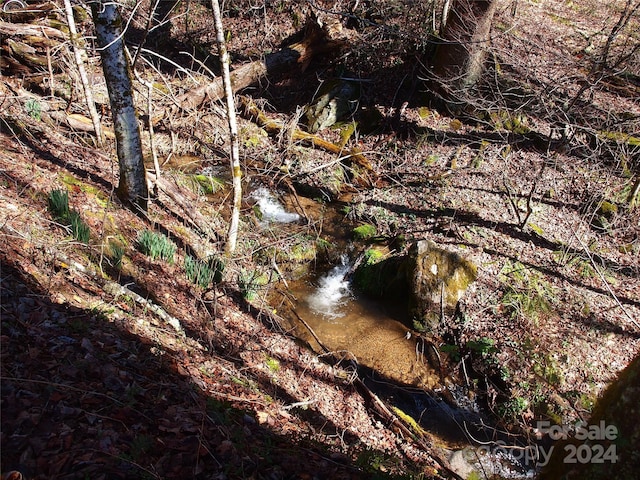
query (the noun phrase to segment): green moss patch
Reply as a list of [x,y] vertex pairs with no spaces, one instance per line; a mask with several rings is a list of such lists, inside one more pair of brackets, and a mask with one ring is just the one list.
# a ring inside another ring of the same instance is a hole
[[368,240],[376,236],[377,232],[377,228],[373,225],[369,224],[363,224],[353,229],[353,235],[354,239],[359,240]]

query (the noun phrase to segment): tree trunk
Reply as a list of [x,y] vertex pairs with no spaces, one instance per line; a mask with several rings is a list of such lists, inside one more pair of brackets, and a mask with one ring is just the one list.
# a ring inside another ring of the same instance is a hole
[[139,127],[134,104],[130,67],[125,55],[122,28],[122,19],[115,3],[98,0],[90,4],[95,25],[97,41],[100,51],[105,79],[109,95],[115,134],[120,176],[117,195],[127,206],[147,211],[148,190],[144,165]]
[[222,68],[222,74],[224,90],[224,94],[226,98],[227,116],[229,128],[231,148],[230,157],[231,170],[233,182],[233,203],[232,214],[228,231],[226,248],[225,249],[227,254],[232,254],[235,250],[236,246],[242,195],[241,179],[242,175],[239,159],[239,153],[238,136],[235,105],[229,67],[230,61],[225,42],[224,35],[221,12],[218,0],[211,0],[217,41],[220,60]]
[[464,92],[474,85],[482,74],[489,44],[491,25],[498,1],[494,0],[453,0],[444,28],[441,34],[441,44],[437,47],[432,64],[433,79],[437,84],[436,90],[442,93],[446,101],[462,97]]

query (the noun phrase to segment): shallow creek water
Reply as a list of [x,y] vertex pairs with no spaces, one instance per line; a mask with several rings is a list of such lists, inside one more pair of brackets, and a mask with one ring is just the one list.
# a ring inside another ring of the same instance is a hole
[[[349,259],[345,253],[337,264],[328,266],[310,277],[290,282],[285,301],[281,299],[275,307],[288,319],[296,334],[319,352],[323,352],[304,322],[310,327],[326,348],[337,356],[355,360],[370,372],[365,382],[375,393],[417,420],[422,427],[433,435],[467,466],[480,462],[477,452],[477,445],[472,445],[472,438],[484,442],[496,442],[495,431],[474,401],[461,393],[464,389],[443,378],[432,357],[429,363],[428,347],[400,321],[403,313],[401,308],[374,301],[355,294],[346,278],[350,268]],[[519,468],[517,460],[503,449],[497,454],[484,447],[481,469],[499,478],[526,478],[532,475],[533,469]],[[287,212],[274,195],[258,188],[252,195],[263,213],[263,222],[296,222],[295,214]],[[455,397],[458,406],[443,400],[442,393],[449,398]],[[340,226],[334,226],[333,235],[339,235]],[[336,237],[337,243],[344,240]],[[282,308],[286,302],[289,308]]]
[[[330,351],[346,352],[360,364],[376,371],[380,376],[395,381],[425,389],[433,390],[441,386],[440,374],[427,363],[417,342],[405,325],[390,316],[389,309],[382,304],[354,295],[345,277],[350,267],[347,263],[341,263],[315,279],[290,284],[290,291],[297,300],[296,313],[303,318]],[[311,344],[315,343],[311,335],[305,328],[297,328],[299,335]]]

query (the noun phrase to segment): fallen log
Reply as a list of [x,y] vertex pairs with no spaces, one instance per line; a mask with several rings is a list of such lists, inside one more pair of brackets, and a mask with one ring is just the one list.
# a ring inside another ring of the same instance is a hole
[[[296,66],[304,70],[315,55],[337,50],[344,44],[343,40],[329,37],[326,31],[315,21],[309,21],[305,28],[303,40],[293,44],[263,58],[241,66],[231,72],[231,82],[234,93],[247,87],[257,83],[262,79],[270,75],[278,74],[292,69]],[[207,102],[215,101],[224,97],[224,89],[221,76],[212,82],[187,92],[178,98],[179,107],[186,110],[195,109]]]
[[0,34],[8,36],[45,37],[49,39],[57,39],[62,41],[66,40],[66,35],[58,29],[48,26],[25,23],[12,23],[0,21]]
[[[3,19],[15,24],[26,23],[32,22],[34,20],[43,19],[50,15],[54,15],[56,11],[59,11],[59,6],[52,2],[49,2],[41,4],[27,4],[27,2],[15,3],[11,6],[16,6],[19,8],[2,9],[1,15]],[[5,6],[10,2],[5,2]]]
[[[70,114],[60,111],[55,111],[50,113],[51,118],[58,122],[67,126],[73,130],[85,132],[95,133],[95,127],[90,118],[80,114]],[[111,139],[115,139],[115,135],[112,129],[103,127],[102,132],[105,137]]]
[[6,41],[8,48],[9,54],[26,66],[36,69],[41,68],[47,68],[49,61],[46,55],[39,55],[35,48],[23,42],[7,39]]
[[36,71],[62,71],[62,66],[57,59],[59,53],[52,58],[51,51],[60,52],[65,36],[60,30],[46,26],[22,23],[16,24],[0,21],[0,36],[2,40],[0,48],[0,67],[3,75],[28,75]]

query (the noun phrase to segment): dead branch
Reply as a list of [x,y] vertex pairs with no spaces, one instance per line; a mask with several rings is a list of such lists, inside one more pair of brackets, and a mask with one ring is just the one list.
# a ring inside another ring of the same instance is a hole
[[[95,125],[91,119],[81,114],[68,114],[63,111],[51,111],[49,114],[51,118],[60,123],[66,125],[73,130],[87,132],[95,132]],[[105,138],[114,139],[115,135],[112,129],[108,128],[102,128],[101,131]]]
[[[377,176],[368,160],[358,148],[347,149],[326,140],[315,134],[308,133],[297,128],[291,134],[292,140],[304,142],[332,153],[345,156],[341,160],[348,160],[358,165],[374,178],[369,178],[369,184],[373,184]],[[268,118],[264,112],[260,110],[252,99],[245,97],[241,97],[240,101],[244,108],[246,114],[269,133],[274,134],[279,134],[287,127],[281,122]]]
[[115,282],[107,281],[102,287],[105,292],[113,296],[113,297],[126,296],[134,301],[146,310],[149,310],[157,316],[175,329],[180,336],[184,336],[184,331],[178,319],[169,314],[160,306],[142,297],[125,286]]

